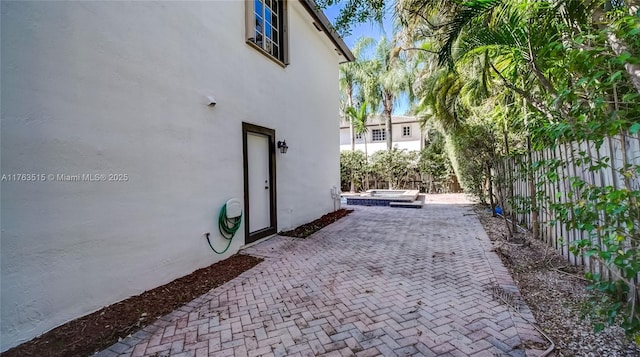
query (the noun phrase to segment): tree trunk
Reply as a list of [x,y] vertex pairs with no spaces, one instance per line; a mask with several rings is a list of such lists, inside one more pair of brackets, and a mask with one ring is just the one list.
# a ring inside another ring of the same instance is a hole
[[[385,118],[386,134],[386,140],[388,152],[392,150],[392,121],[393,99],[393,95],[387,92],[383,92],[383,114]],[[388,177],[388,189],[391,190],[393,186],[392,177]]]
[[[640,64],[633,64],[626,62],[624,67],[630,76],[633,85],[640,94]],[[607,35],[607,39],[610,46],[616,55],[620,55],[623,53],[628,51],[628,47],[619,39],[613,33],[609,32]]]
[[[613,33],[608,30],[605,18],[605,14],[602,10],[593,12],[593,20],[595,24],[601,24],[597,26],[602,30],[607,31],[607,42],[616,55],[620,55],[623,53],[628,51],[628,46],[623,42]],[[633,64],[626,62],[624,67],[630,76],[633,85],[640,94],[640,64]],[[629,14],[636,17],[640,7],[640,0],[628,0],[624,2],[627,4]]]
[[[355,151],[355,137],[353,121],[352,119],[348,119],[350,128],[350,136],[351,152]],[[347,85],[347,105],[348,107],[352,107],[353,103],[352,99],[352,95],[353,89],[351,85]],[[355,180],[352,176],[350,184],[350,192],[353,193],[355,192]],[[345,115],[345,119],[347,119],[347,115]]]
[[365,154],[365,191],[369,189],[369,172],[367,171],[368,163],[368,155],[367,146],[366,133],[367,132],[363,133],[364,144]]
[[[353,119],[348,119],[350,126],[350,137],[351,151],[355,151],[355,131],[353,123]],[[350,84],[347,88],[347,107],[353,107],[353,89],[351,85]],[[346,114],[345,116],[345,120],[347,118]]]
[[491,168],[490,164],[487,164],[486,167],[487,172],[488,190],[489,201],[491,209],[492,215],[494,218],[496,215],[496,204],[494,199],[493,186],[493,182],[492,177]]
[[507,167],[506,162],[503,158],[501,165],[499,173],[501,174],[501,179],[497,179],[497,189],[499,193],[499,197],[498,202],[502,210],[502,215],[507,231],[507,235],[506,240],[510,242],[513,236],[513,231],[507,219],[506,204],[505,196],[506,196],[504,184],[507,179],[507,173],[506,175]]
[[533,239],[539,239],[539,215],[537,201],[536,183],[534,182],[533,161],[531,145],[531,138],[529,134],[528,134],[526,139],[527,143],[527,147],[529,167],[529,171],[528,175],[530,196],[531,202],[532,219],[532,223]]
[[352,120],[349,120],[350,132],[350,137],[351,151],[355,151],[355,131],[354,126]]
[[529,92],[524,91],[516,86],[512,83],[508,81],[496,67],[489,61],[491,67],[501,80],[505,86],[515,92],[526,100],[530,105],[541,113],[545,115],[551,122],[555,122],[556,120],[551,110],[546,105],[544,102]]
[[383,94],[383,107],[384,114],[386,121],[386,138],[387,148],[390,152],[392,149],[393,140],[392,137],[392,122],[393,100],[393,95],[387,92]]
[[[513,172],[513,168],[505,166],[505,178],[507,181],[509,192],[509,197],[506,201],[510,198],[512,201],[514,197]],[[513,205],[506,202],[503,205],[503,213],[505,217],[507,217],[506,206],[507,203],[509,206],[509,214],[508,214],[511,219],[511,229],[514,233],[516,229],[515,211]],[[509,157],[510,153],[510,149],[508,139],[508,134],[506,120],[503,129],[503,135],[505,143],[505,148],[506,158],[510,161]]]

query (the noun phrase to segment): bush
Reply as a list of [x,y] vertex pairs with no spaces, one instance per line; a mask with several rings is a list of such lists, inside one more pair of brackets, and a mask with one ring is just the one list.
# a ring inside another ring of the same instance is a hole
[[365,154],[361,151],[342,151],[340,154],[340,163],[341,185],[343,191],[349,191],[350,189],[351,182],[355,183],[353,188],[357,191],[363,187],[362,183],[366,170],[366,159]]

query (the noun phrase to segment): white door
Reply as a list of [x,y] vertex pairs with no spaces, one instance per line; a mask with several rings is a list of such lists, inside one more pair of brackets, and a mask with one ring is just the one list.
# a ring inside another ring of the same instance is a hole
[[247,159],[248,181],[249,209],[249,233],[251,233],[271,227],[271,215],[270,192],[271,185],[269,167],[270,169],[269,156],[269,136],[257,133],[247,132]]

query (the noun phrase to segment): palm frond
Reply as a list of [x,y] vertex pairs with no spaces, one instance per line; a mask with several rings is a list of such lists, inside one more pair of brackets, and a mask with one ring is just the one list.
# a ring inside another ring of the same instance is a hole
[[452,49],[454,44],[458,39],[461,33],[465,27],[479,17],[488,14],[495,8],[502,3],[503,0],[473,0],[463,3],[463,7],[454,15],[453,19],[444,26],[444,40],[443,44],[438,52],[438,58],[441,65],[447,64],[451,66],[453,65]]

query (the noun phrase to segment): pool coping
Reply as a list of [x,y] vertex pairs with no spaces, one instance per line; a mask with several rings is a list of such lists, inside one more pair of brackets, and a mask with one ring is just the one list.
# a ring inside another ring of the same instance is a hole
[[[348,195],[346,194],[342,196],[346,199],[348,205],[383,206],[389,206],[391,202],[413,202],[419,197],[419,190],[367,190],[366,192],[358,194]],[[395,197],[383,196],[368,196],[365,194],[375,194],[376,191],[397,191],[402,193]]]

